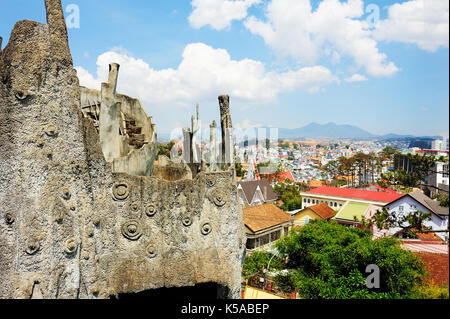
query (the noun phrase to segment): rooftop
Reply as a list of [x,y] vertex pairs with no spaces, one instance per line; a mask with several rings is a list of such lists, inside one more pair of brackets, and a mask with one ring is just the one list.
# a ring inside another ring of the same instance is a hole
[[320,195],[339,197],[372,201],[389,203],[403,196],[404,194],[395,193],[391,192],[377,191],[370,191],[357,189],[323,186],[303,193],[303,194]]
[[354,217],[355,217],[359,220],[364,216],[366,212],[370,205],[370,204],[354,202],[349,202],[337,213],[336,218],[354,221]]
[[271,203],[245,208],[243,210],[244,223],[251,231],[256,232],[275,226],[291,221],[291,216],[273,204]]
[[334,216],[336,213],[333,209],[326,204],[325,203],[321,203],[316,205],[315,205],[308,207],[308,208],[312,210],[317,214],[323,219],[328,219]]

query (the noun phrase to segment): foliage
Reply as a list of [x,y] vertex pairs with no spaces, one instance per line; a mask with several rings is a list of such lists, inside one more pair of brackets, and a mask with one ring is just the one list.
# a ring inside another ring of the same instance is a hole
[[302,208],[302,198],[299,193],[300,185],[289,180],[285,180],[285,182],[279,183],[273,188],[274,192],[279,196],[283,203],[280,208],[285,211],[290,211]]
[[291,293],[296,290],[299,285],[300,285],[299,281],[301,277],[299,275],[294,269],[293,271],[289,271],[286,273],[280,272],[275,276],[274,280],[275,284],[282,292],[287,293]]
[[393,160],[395,154],[400,154],[400,152],[398,150],[388,146],[389,147],[386,147],[382,150],[380,155],[385,158],[390,159],[388,160]]
[[440,206],[447,207],[449,207],[449,195],[444,193],[439,193],[434,196],[434,199],[436,199],[440,202]]
[[[411,297],[416,286],[422,282],[425,271],[422,261],[411,252],[401,248],[398,240],[393,238],[385,238],[377,240],[372,240],[370,231],[345,227],[336,223],[318,220],[314,220],[297,231],[291,231],[289,235],[277,242],[276,247],[280,253],[288,258],[286,268],[295,270],[291,280],[296,289],[300,289],[301,298],[337,298],[341,299],[354,298],[404,298]],[[367,289],[366,284],[366,267],[371,264],[376,264],[380,270],[380,289]]]
[[432,282],[430,282],[422,286],[417,289],[415,298],[418,299],[449,299],[449,286],[442,285],[440,286],[437,285]]
[[168,157],[169,159],[171,156],[171,151],[172,147],[176,144],[172,141],[171,141],[167,144],[162,144],[158,145],[158,151],[157,156],[163,155]]
[[270,262],[270,271],[277,270],[282,270],[282,263],[279,258],[267,252],[261,251],[257,251],[248,253],[244,260],[243,269],[242,273],[243,277],[248,279],[256,274],[260,274],[268,267]]
[[415,155],[408,154],[404,157],[409,161],[410,170],[406,171],[400,167],[395,170],[386,174],[382,174],[382,179],[378,184],[384,187],[398,186],[415,188],[413,187],[426,186],[437,188],[432,185],[428,185],[426,181],[429,175],[436,172],[435,170],[437,161],[447,162],[448,160],[442,157],[415,154]]
[[241,163],[235,162],[235,166],[236,176],[243,178],[245,177],[245,174],[246,172]]
[[369,228],[375,225],[378,229],[382,229],[401,228],[408,238],[417,238],[417,231],[423,231],[430,230],[424,226],[424,222],[431,219],[431,213],[425,213],[419,210],[412,213],[407,214],[397,213],[389,213],[387,209],[384,206],[381,210],[376,211],[372,218],[367,219],[363,218],[361,222],[364,227]]

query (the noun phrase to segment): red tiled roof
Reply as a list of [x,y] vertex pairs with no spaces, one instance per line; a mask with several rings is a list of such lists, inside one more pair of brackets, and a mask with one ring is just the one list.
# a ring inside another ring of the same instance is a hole
[[312,210],[317,214],[323,219],[326,220],[332,217],[337,213],[325,203],[321,203],[316,205],[308,207],[308,208]]
[[305,193],[320,195],[324,195],[331,196],[348,198],[366,200],[382,202],[388,203],[393,201],[405,195],[403,194],[389,192],[371,191],[357,189],[323,186],[311,190]]
[[374,185],[374,187],[380,189],[380,190],[392,193],[397,193],[397,192],[391,189],[379,186],[380,185]]
[[260,174],[263,175],[268,176],[270,184],[274,180],[275,176],[276,175],[276,178],[279,183],[280,181],[280,183],[285,181],[285,179],[292,180],[290,181],[295,182],[295,180],[291,172],[281,172],[277,174],[274,174]]

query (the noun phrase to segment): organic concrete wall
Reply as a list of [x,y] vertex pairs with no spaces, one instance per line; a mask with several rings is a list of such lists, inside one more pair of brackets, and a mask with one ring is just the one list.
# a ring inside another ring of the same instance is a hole
[[0,57],[0,298],[106,298],[123,293],[132,293],[160,287],[193,286],[200,283],[215,282],[229,288],[224,297],[240,298],[240,277],[245,245],[242,210],[237,194],[233,170],[211,173],[200,171],[194,178],[171,181],[155,176],[138,176],[114,172],[113,165],[105,160],[99,134],[92,121],[82,115],[80,86],[72,62],[60,0],[45,0],[48,25],[30,21],[20,21],[14,27],[9,42]]

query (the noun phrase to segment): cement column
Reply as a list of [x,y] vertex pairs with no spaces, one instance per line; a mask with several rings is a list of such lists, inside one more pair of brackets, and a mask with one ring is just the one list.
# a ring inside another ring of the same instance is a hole
[[234,146],[232,126],[231,117],[229,109],[229,97],[230,96],[226,95],[219,96],[219,100],[221,119],[222,141],[222,167],[225,168],[229,167],[230,165],[234,163]]
[[108,83],[102,83],[101,90],[101,105],[99,125],[99,129],[100,141],[106,162],[111,162],[115,159],[121,157],[120,149],[121,149],[120,145],[121,141],[119,132],[120,128],[121,114],[121,104],[115,102],[115,98],[119,66],[117,63],[110,64]]
[[216,170],[217,155],[216,142],[216,131],[217,125],[215,121],[214,120],[210,126],[210,163],[209,170],[213,172],[214,171]]

